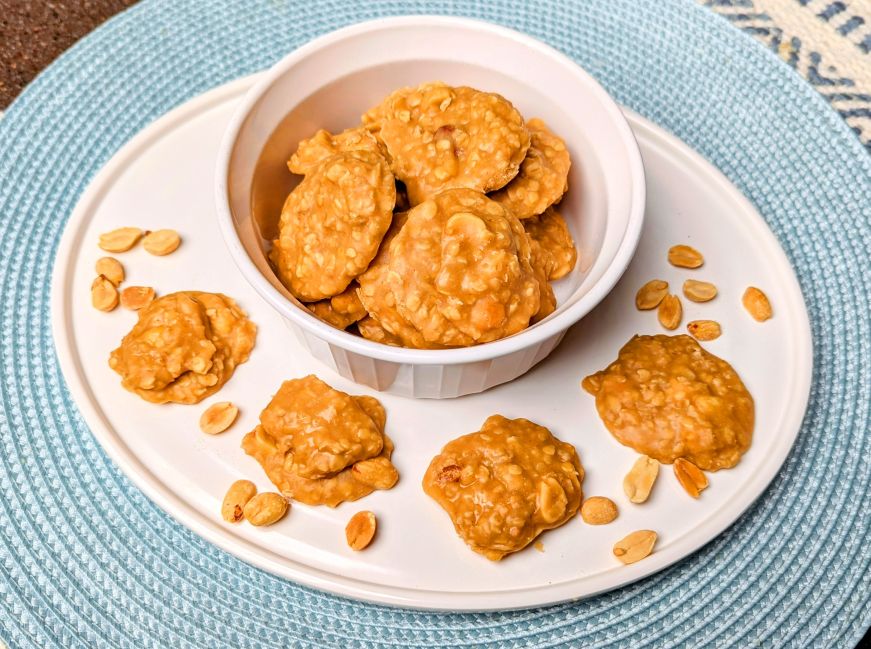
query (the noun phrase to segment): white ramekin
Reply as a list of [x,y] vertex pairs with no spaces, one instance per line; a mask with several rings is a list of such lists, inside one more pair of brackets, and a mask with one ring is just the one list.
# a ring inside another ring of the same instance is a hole
[[[410,397],[449,398],[482,391],[516,378],[547,356],[558,344],[567,330],[605,297],[629,265],[640,235],[644,215],[645,185],[642,162],[635,139],[618,106],[592,78],[567,57],[547,45],[512,30],[469,19],[427,16],[411,16],[370,21],[338,30],[302,46],[274,65],[247,94],[231,121],[219,151],[216,178],[217,211],[221,230],[236,265],[259,294],[278,311],[311,354],[344,377],[379,390]],[[335,132],[359,123],[359,116],[393,89],[435,80],[497,92],[510,99],[526,118],[540,117],[565,139],[573,161],[568,193],[560,209],[569,223],[579,249],[578,268],[555,285],[559,306],[553,315],[514,336],[474,347],[448,350],[413,350],[382,345],[333,328],[316,318],[286,291],[271,269],[265,254],[271,232],[261,232],[256,223],[276,223],[284,198],[298,180],[287,171],[286,162],[300,140],[323,128]]]

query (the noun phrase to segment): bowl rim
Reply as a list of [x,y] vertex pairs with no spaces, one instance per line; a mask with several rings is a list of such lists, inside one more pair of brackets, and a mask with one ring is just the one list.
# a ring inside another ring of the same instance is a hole
[[[646,185],[644,169],[636,139],[618,104],[590,74],[569,57],[544,42],[515,30],[478,19],[432,15],[415,15],[381,18],[358,23],[326,33],[293,50],[264,72],[238,105],[224,133],[217,156],[215,194],[219,226],[224,240],[237,268],[262,298],[286,320],[330,344],[366,357],[395,363],[425,365],[454,365],[495,359],[541,343],[550,338],[560,335],[586,315],[605,298],[629,266],[638,244],[644,220]],[[621,144],[628,156],[631,186],[630,211],[623,237],[602,276],[578,302],[554,317],[502,339],[469,347],[438,350],[426,350],[392,346],[372,341],[335,328],[319,319],[304,307],[296,305],[274,287],[253,262],[241,242],[230,210],[227,181],[230,161],[240,131],[252,109],[279,77],[306,57],[336,42],[355,36],[388,28],[427,26],[458,27],[492,33],[538,51],[570,67],[585,83],[590,93],[603,107],[620,135]]]

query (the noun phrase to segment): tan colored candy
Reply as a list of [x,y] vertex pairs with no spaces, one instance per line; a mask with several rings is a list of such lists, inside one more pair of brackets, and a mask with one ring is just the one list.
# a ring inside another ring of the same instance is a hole
[[282,210],[279,237],[274,243],[270,256],[282,281],[294,295],[303,301],[313,302],[343,293],[353,279],[369,267],[392,220],[395,197],[395,183],[384,159],[379,155],[364,150],[337,154],[325,160],[307,174],[304,179],[289,195]]
[[623,483],[624,492],[632,503],[640,504],[646,502],[651,492],[659,473],[660,462],[645,455],[642,455],[637,459],[632,468],[625,477]]
[[120,302],[122,307],[131,310],[139,310],[150,304],[155,298],[155,292],[153,288],[142,286],[131,286],[123,289],[120,295]]
[[[390,489],[397,481],[399,476],[390,459],[394,447],[391,441],[383,432],[386,421],[386,413],[378,400],[367,396],[352,397],[334,390],[311,376],[285,383],[261,415],[261,424],[243,438],[242,449],[261,464],[269,478],[285,496],[310,505],[327,505],[333,508],[342,502],[355,500],[380,489]],[[300,476],[300,469],[311,475],[320,474],[324,477],[311,478]],[[345,465],[338,471],[325,475],[325,468],[333,469]],[[373,424],[379,439],[370,436]],[[306,426],[310,427],[312,435],[307,435]]]
[[757,288],[752,286],[747,288],[742,298],[742,303],[749,314],[758,322],[762,322],[772,317],[772,310],[770,302],[764,292]]
[[754,404],[751,396],[735,371],[728,363],[704,350],[693,338],[685,335],[634,336],[620,351],[617,359],[601,371],[584,379],[583,388],[595,395],[597,411],[608,429],[618,441],[661,462],[670,463],[681,456],[707,471],[733,467],[750,446],[754,424]]
[[524,419],[510,420],[494,414],[486,420],[480,431],[460,437],[448,443],[429,465],[423,480],[424,491],[448,513],[458,534],[475,551],[492,560],[498,560],[529,545],[543,531],[560,526],[572,518],[580,507],[584,472],[574,447],[554,437],[546,428]]
[[231,298],[220,294],[191,291],[174,293],[156,299],[138,312],[138,322],[111,354],[108,365],[122,376],[122,385],[147,401],[155,403],[196,403],[219,390],[232,375],[237,365],[247,360],[256,339],[256,327]]
[[708,320],[696,320],[688,323],[687,328],[688,332],[695,338],[700,341],[710,341],[719,338],[721,334],[721,327],[716,321]]
[[674,330],[679,326],[682,318],[682,306],[680,300],[676,295],[667,294],[660,303],[658,309],[658,320],[663,327],[669,330]]
[[641,560],[649,556],[652,551],[657,539],[657,533],[650,530],[640,530],[631,533],[616,543],[613,548],[613,554],[623,563],[628,565]]
[[344,330],[354,323],[366,317],[367,313],[357,294],[358,284],[353,281],[345,291],[331,298],[305,305],[312,313],[335,328]]
[[288,167],[291,172],[299,174],[307,174],[316,168],[319,163],[328,158],[339,153],[358,151],[365,151],[380,155],[384,155],[383,147],[373,135],[366,129],[362,127],[355,127],[334,135],[325,130],[321,129],[311,138],[301,141],[296,151],[288,162]]
[[110,252],[124,252],[131,249],[139,240],[143,233],[139,228],[128,227],[124,227],[100,235],[98,244],[101,249]]
[[470,190],[456,189],[446,191],[410,210],[405,223],[389,244],[388,251],[361,276],[359,296],[367,310],[388,331],[409,347],[466,346],[495,340],[523,330],[540,308],[539,283],[530,264],[531,252],[529,239],[518,219],[482,194]]
[[357,328],[361,336],[371,341],[392,346],[401,347],[403,342],[400,339],[384,329],[380,322],[371,316],[368,316],[357,322]]
[[683,285],[683,293],[690,301],[702,303],[709,301],[716,297],[718,293],[717,287],[712,283],[691,279],[687,279]]
[[345,529],[347,543],[350,548],[356,551],[364,550],[371,542],[376,532],[377,522],[375,514],[370,511],[361,511],[352,516]]
[[520,219],[526,219],[542,213],[549,207],[559,201],[568,189],[568,175],[571,164],[570,157],[563,140],[552,132],[541,119],[535,118],[528,121],[527,125],[530,135],[530,145],[516,177],[503,188],[492,195],[492,198],[510,210]]
[[265,492],[254,496],[243,506],[243,513],[246,520],[253,525],[258,526],[267,526],[275,523],[284,517],[289,508],[289,504],[286,498],[279,494],[271,492]]
[[553,208],[548,208],[543,214],[525,219],[523,223],[524,228],[529,236],[533,249],[540,248],[543,254],[551,258],[552,262],[547,275],[547,280],[558,280],[568,274],[576,266],[577,256],[577,250],[565,219]]
[[143,239],[143,246],[146,251],[153,255],[160,256],[165,256],[175,251],[181,245],[181,239],[179,235],[175,230],[169,229],[161,229],[147,233]]
[[125,275],[123,265],[116,259],[112,257],[102,257],[95,263],[95,269],[98,275],[102,275],[117,287],[124,281]]
[[618,512],[616,504],[610,498],[599,496],[593,496],[584,501],[580,511],[582,519],[587,523],[593,525],[604,525],[612,522],[618,517]]
[[406,184],[411,204],[416,205],[446,189],[465,188],[486,192],[499,189],[515,177],[530,145],[530,136],[522,117],[509,101],[497,94],[483,92],[467,87],[451,87],[439,82],[397,90],[363,116],[364,125],[371,131],[375,131],[388,150],[393,173]]
[[218,402],[208,407],[203,413],[200,418],[199,424],[200,428],[204,433],[212,435],[218,434],[228,429],[234,422],[238,414],[238,407],[230,402]]
[[699,498],[701,492],[708,487],[708,480],[704,473],[693,463],[683,458],[678,458],[674,460],[673,468],[674,474],[685,491],[694,498]]
[[282,461],[303,478],[321,478],[333,475],[356,462],[376,456],[381,452],[383,443],[382,431],[355,399],[348,394],[335,390],[312,374],[302,378],[285,381],[260,416],[262,426],[286,448],[288,455]]
[[668,260],[673,266],[692,269],[697,268],[703,265],[704,259],[701,253],[692,247],[685,245],[675,245],[670,248],[668,252]]
[[119,294],[114,284],[104,276],[100,275],[92,281],[91,292],[92,306],[100,311],[109,312],[115,309],[119,302]]
[[244,517],[243,509],[248,502],[254,497],[257,491],[256,487],[250,480],[237,480],[229,488],[223,500],[221,510],[222,518],[226,521],[232,523],[241,521]]
[[651,310],[659,306],[663,300],[668,294],[669,283],[659,279],[653,279],[644,284],[638,291],[635,298],[636,308],[640,310]]

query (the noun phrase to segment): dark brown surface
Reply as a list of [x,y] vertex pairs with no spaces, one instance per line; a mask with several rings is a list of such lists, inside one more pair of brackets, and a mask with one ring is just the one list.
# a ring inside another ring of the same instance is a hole
[[8,106],[30,80],[65,50],[109,17],[134,4],[138,0],[0,0],[0,110]]

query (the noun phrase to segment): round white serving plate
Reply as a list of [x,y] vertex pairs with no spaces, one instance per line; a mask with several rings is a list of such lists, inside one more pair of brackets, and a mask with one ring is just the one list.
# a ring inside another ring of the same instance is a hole
[[[776,239],[750,204],[717,170],[668,133],[634,114],[627,114],[642,151],[648,180],[648,207],[642,240],[633,263],[609,297],[569,332],[554,354],[523,377],[481,394],[445,401],[417,400],[379,394],[336,376],[306,354],[278,316],[236,271],[218,231],[213,200],[213,172],[221,135],[238,101],[254,80],[249,76],[195,98],[153,123],[122,148],[91,183],[71,216],[60,245],[53,276],[52,325],[60,363],[72,395],[95,436],[124,473],[156,503],[186,527],[243,560],[297,582],[337,594],[383,604],[435,610],[490,610],[529,607],[586,597],[630,583],[680,560],[725,530],[753,503],[777,473],[796,437],[807,405],[812,366],[810,327],[798,283]],[[710,487],[697,502],[685,494],[665,465],[649,502],[631,505],[622,493],[622,479],[637,455],[613,440],[596,415],[592,398],[578,388],[581,378],[613,361],[619,348],[635,333],[661,333],[655,313],[634,310],[634,291],[651,277],[669,280],[675,292],[687,277],[715,281],[721,294],[709,304],[684,303],[684,320],[713,319],[723,324],[723,337],[704,346],[732,363],[757,401],[755,441],[737,468],[710,475]],[[612,524],[593,528],[576,519],[541,536],[543,552],[529,548],[496,564],[470,551],[456,535],[445,513],[421,491],[420,480],[430,460],[449,439],[475,430],[492,413],[535,420],[577,447],[586,470],[585,495],[606,495],[617,501],[621,516]],[[262,491],[272,488],[259,466],[238,447],[281,381],[314,372],[342,391],[378,395],[388,411],[387,431],[396,443],[394,460],[402,478],[395,488],[334,509],[294,504],[286,519],[268,528],[225,524],[219,516],[220,502],[231,481],[250,477]],[[106,358],[137,318],[123,308],[106,315],[89,306],[99,234],[127,224],[149,229],[173,227],[183,235],[182,247],[169,257],[155,258],[140,248],[118,255],[127,270],[126,285],[151,285],[162,295],[179,290],[222,291],[234,297],[260,327],[253,356],[218,394],[197,406],[151,405],[124,390]],[[654,554],[631,566],[622,566],[610,553],[614,541],[641,527],[659,532]],[[379,515],[379,533],[371,548],[357,554],[345,546],[344,527],[352,513],[367,508]],[[214,438],[199,432],[197,422],[205,406],[228,399],[241,406],[239,421],[227,432]],[[775,318],[759,325],[740,306],[741,293],[750,284],[763,288],[772,300]],[[674,268],[665,261],[667,248],[685,242],[704,252],[706,264],[695,272]]]

